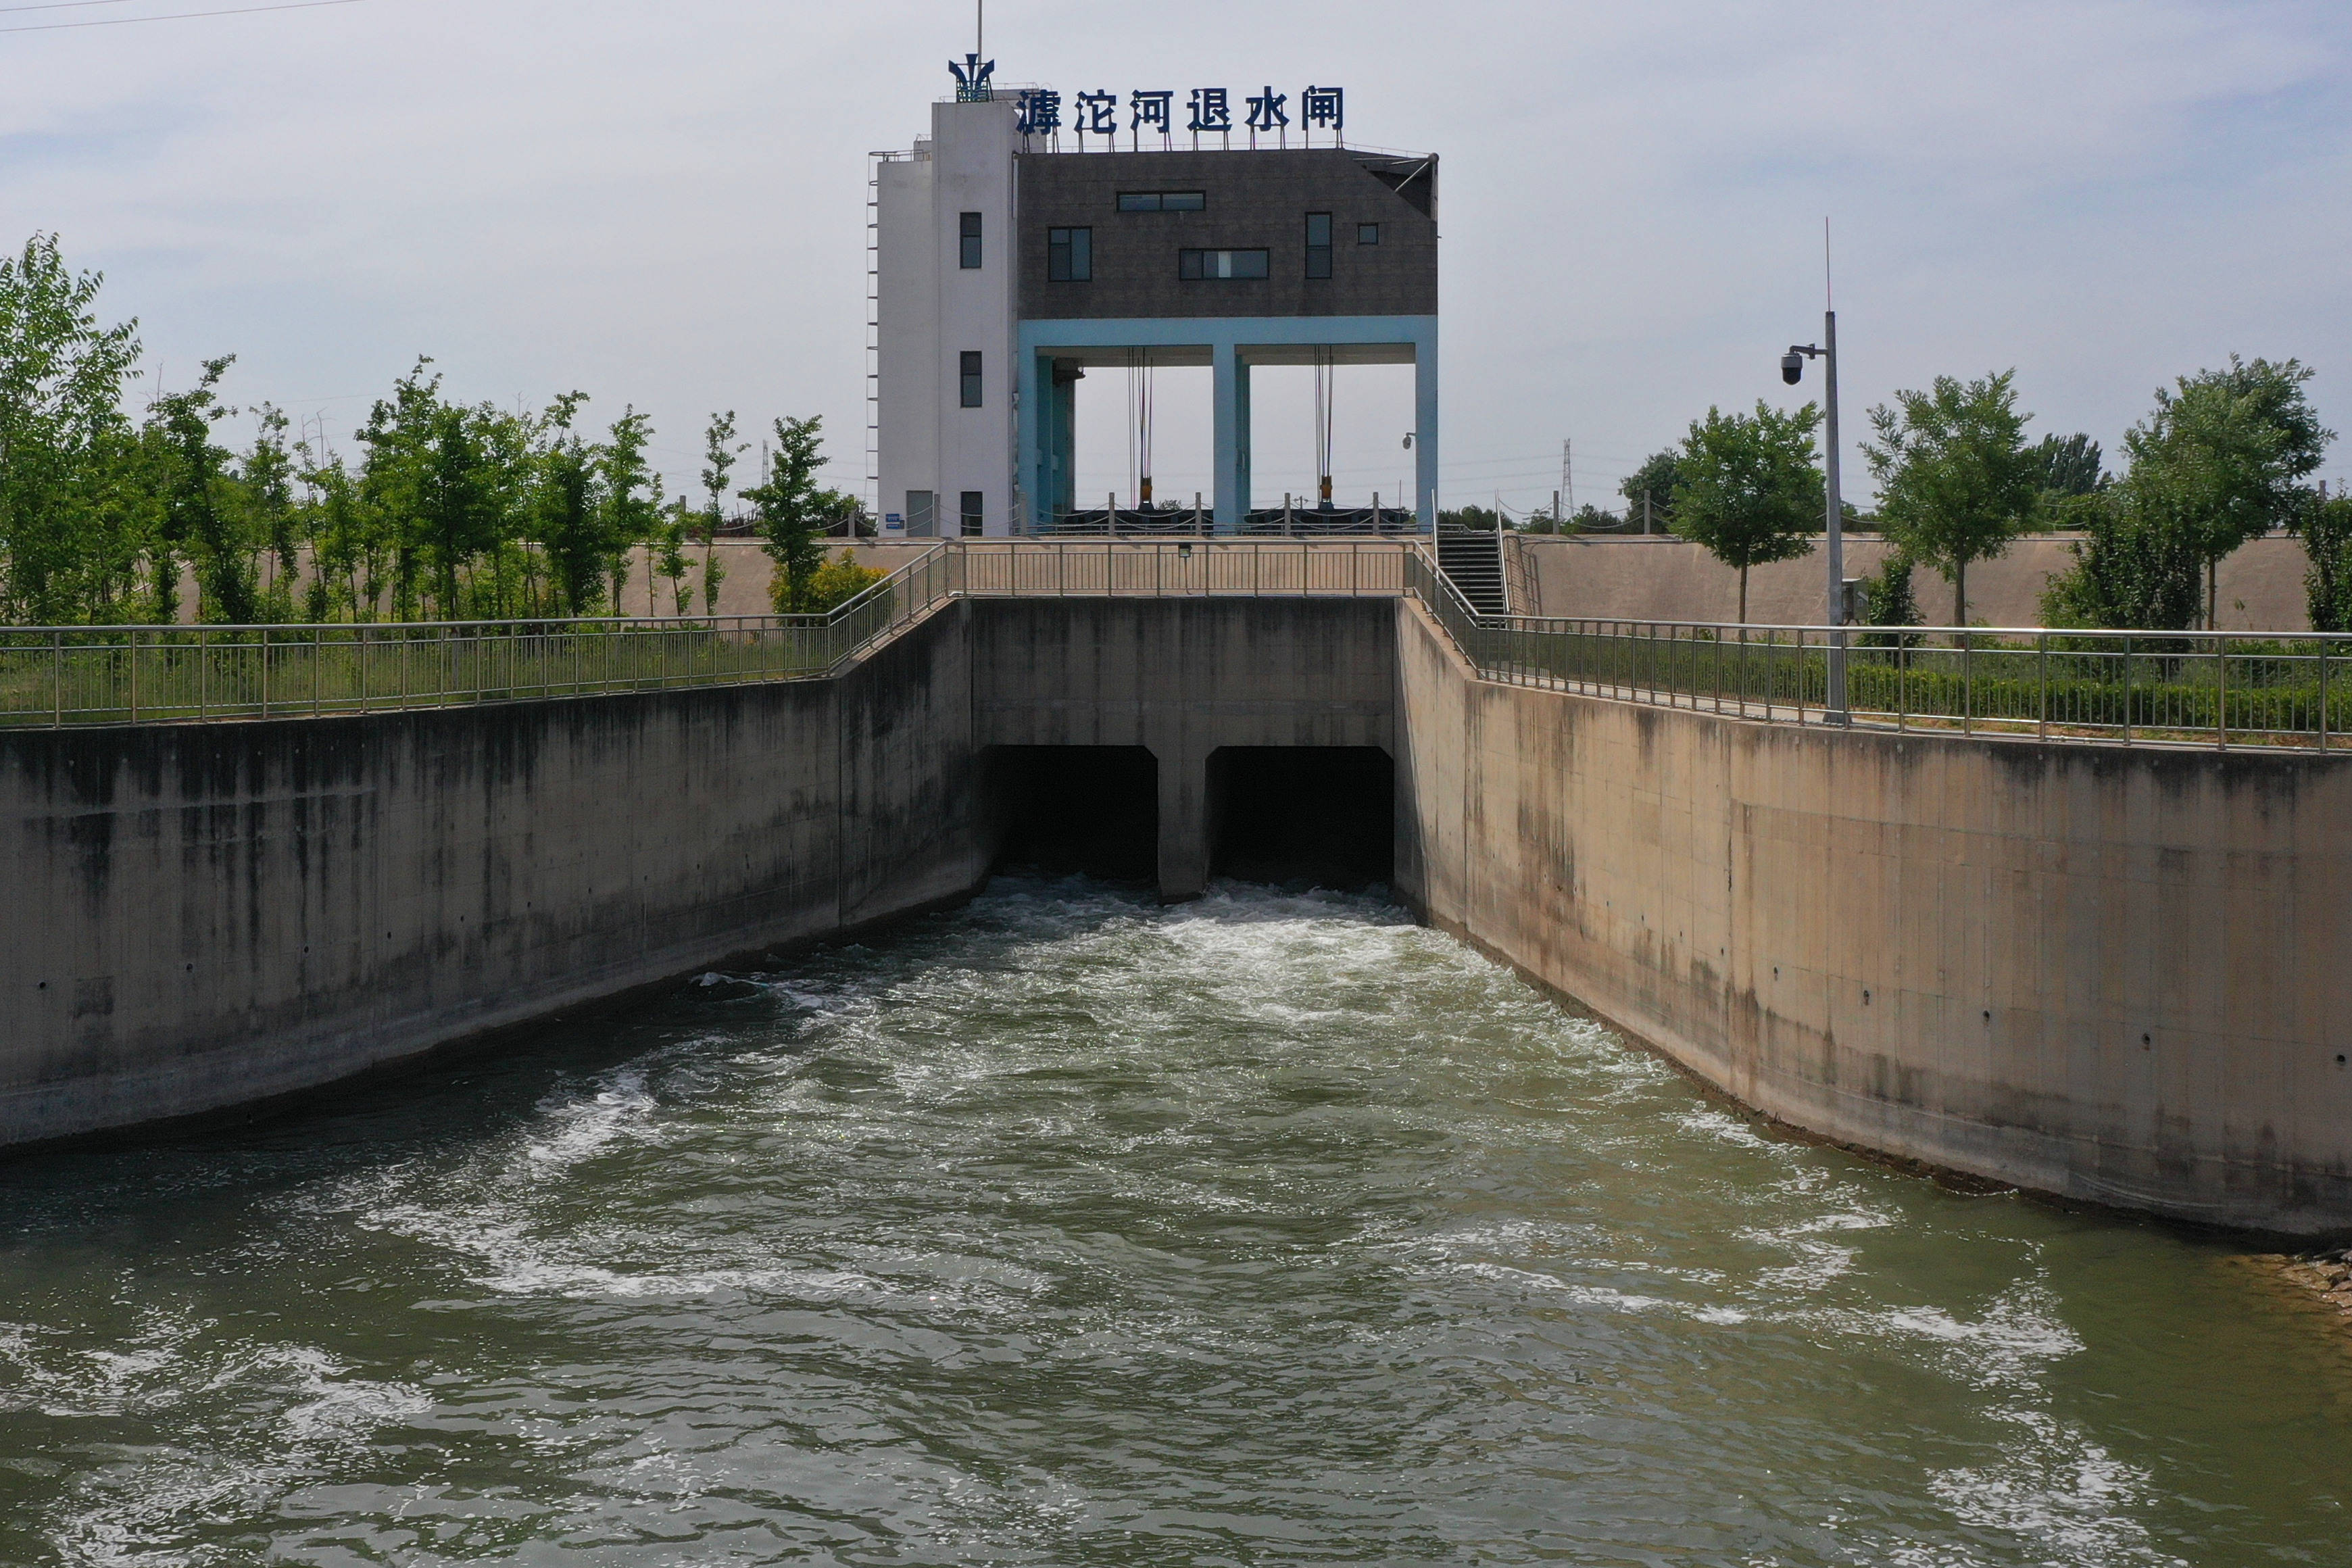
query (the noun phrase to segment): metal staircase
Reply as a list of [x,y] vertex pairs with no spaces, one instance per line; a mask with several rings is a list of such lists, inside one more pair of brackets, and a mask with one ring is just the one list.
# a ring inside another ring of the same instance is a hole
[[1505,587],[1500,540],[1496,534],[1481,531],[1441,529],[1437,536],[1438,565],[1469,605],[1480,616],[1502,616],[1511,613]]

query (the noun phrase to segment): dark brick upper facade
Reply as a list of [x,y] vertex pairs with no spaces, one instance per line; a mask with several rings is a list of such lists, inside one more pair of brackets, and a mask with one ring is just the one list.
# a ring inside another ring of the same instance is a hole
[[[1255,316],[1433,315],[1437,311],[1436,160],[1318,150],[1020,154],[1016,162],[1020,314],[1028,320]],[[1262,279],[1181,279],[1178,254],[1187,248],[1268,250],[1269,276]],[[1091,280],[1054,282],[1048,279],[1048,230],[1080,226],[1091,230]],[[1120,192],[1201,191],[1207,196],[1202,211],[1120,212]],[[1333,237],[1331,277],[1307,278],[1306,231],[1308,213],[1331,214]],[[1379,244],[1360,244],[1359,225],[1380,225]]]

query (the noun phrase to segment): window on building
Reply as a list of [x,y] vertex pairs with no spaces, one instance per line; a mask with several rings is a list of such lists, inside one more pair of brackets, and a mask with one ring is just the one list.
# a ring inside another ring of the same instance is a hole
[[1306,276],[1308,279],[1332,278],[1332,216],[1327,213],[1310,213],[1306,216]]
[[1118,210],[1124,213],[1194,211],[1205,211],[1205,193],[1199,191],[1120,192],[1117,198]]
[[1048,262],[1048,279],[1054,281],[1086,281],[1091,279],[1091,227],[1049,228]]
[[1269,277],[1269,251],[1261,249],[1183,249],[1179,252],[1180,280],[1263,279]]
[[962,269],[980,269],[982,265],[982,214],[979,212],[964,212],[960,215],[960,265]]
[[961,493],[961,532],[967,537],[982,535],[984,530],[984,496],[982,491],[968,490]]
[[937,533],[936,493],[928,489],[909,489],[906,494],[905,529],[909,537],[932,537]]
[[1381,225],[1376,223],[1358,225],[1358,243],[1363,246],[1376,246],[1381,243]]
[[965,351],[960,354],[961,393],[961,405],[967,408],[978,408],[983,406],[983,356],[980,351]]

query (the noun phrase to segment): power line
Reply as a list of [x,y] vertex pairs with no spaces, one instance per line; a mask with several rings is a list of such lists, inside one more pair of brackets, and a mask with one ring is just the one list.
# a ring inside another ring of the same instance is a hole
[[11,13],[91,7],[97,5],[128,4],[132,0],[47,0],[44,4],[0,5],[0,13]]
[[[162,16],[110,18],[0,27],[0,33],[95,27],[234,16],[357,4],[362,0],[286,0],[286,3],[193,13],[183,13]],[[70,0],[75,4],[103,4],[112,0]],[[39,9],[47,7],[27,6],[17,9]]]

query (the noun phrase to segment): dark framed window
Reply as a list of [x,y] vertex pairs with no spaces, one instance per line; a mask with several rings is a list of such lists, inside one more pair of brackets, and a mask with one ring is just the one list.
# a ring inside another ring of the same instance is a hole
[[1310,213],[1306,216],[1306,278],[1328,279],[1332,277],[1332,216],[1327,213]]
[[960,354],[961,405],[967,408],[978,408],[983,406],[983,355],[979,351],[963,351]]
[[960,265],[962,269],[980,269],[982,265],[982,214],[979,212],[964,212],[960,215]]
[[1201,191],[1122,192],[1117,195],[1117,210],[1125,213],[1196,211],[1205,211],[1205,193]]
[[1053,281],[1086,281],[1091,279],[1091,227],[1049,228],[1048,260],[1048,279]]
[[963,536],[979,536],[984,532],[984,493],[980,491],[966,490],[961,493],[961,531]]
[[1262,249],[1183,249],[1179,251],[1179,274],[1181,280],[1233,280],[1263,279],[1269,277],[1269,251]]
[[1374,223],[1358,225],[1358,243],[1362,246],[1378,246],[1381,242],[1381,225]]

